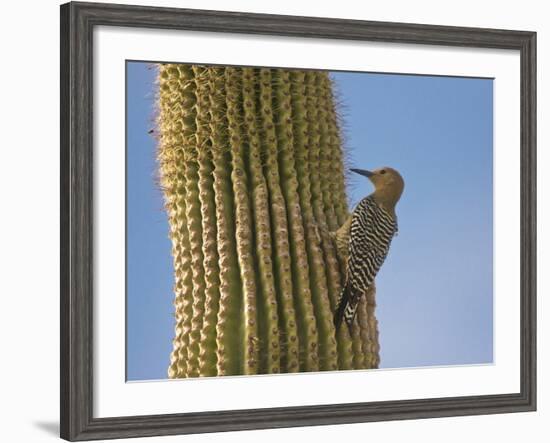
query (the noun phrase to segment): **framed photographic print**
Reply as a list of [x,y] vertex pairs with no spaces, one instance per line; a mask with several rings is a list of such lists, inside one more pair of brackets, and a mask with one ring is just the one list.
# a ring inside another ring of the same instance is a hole
[[536,409],[536,176],[536,34],[532,32],[104,4],[70,3],[61,6],[61,436],[70,441],[527,411]]

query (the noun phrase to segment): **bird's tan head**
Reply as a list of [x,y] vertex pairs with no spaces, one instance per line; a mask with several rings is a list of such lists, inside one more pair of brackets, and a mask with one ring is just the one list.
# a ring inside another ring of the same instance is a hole
[[404,187],[404,180],[398,171],[390,167],[382,167],[372,171],[360,169],[351,169],[351,171],[366,177],[372,182],[375,188],[374,196],[377,201],[388,209],[393,211],[402,194]]

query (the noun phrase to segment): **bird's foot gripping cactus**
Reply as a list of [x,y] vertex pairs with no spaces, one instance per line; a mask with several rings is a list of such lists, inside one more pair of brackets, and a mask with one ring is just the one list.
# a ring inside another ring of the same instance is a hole
[[341,143],[330,78],[326,72],[255,68],[215,67],[162,63],[158,68],[159,173],[169,220],[174,264],[176,325],[169,374],[170,378],[367,368],[378,367],[378,349],[374,303],[362,302],[351,335],[346,328],[335,329],[332,319],[343,278],[338,252],[328,232],[336,230],[348,217],[345,191]]

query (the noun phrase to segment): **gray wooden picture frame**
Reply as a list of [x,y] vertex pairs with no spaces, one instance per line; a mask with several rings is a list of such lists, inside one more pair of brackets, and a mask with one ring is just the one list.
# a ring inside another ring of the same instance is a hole
[[[536,33],[532,32],[319,18],[89,3],[69,3],[61,6],[61,111],[60,120],[61,142],[61,210],[61,304],[61,437],[70,441],[303,426],[528,411],[536,410]],[[521,244],[521,352],[521,393],[409,400],[176,414],[98,418],[93,417],[93,201],[93,124],[92,83],[93,28],[98,25],[148,28],[226,32],[316,38],[374,41],[519,50],[521,60]]]

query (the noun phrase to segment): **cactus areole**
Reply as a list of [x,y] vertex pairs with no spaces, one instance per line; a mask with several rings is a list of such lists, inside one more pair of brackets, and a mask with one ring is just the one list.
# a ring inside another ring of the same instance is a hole
[[362,299],[351,333],[347,328],[335,329],[332,319],[343,278],[345,264],[329,232],[337,230],[348,218],[344,178],[343,154],[331,82],[327,72],[260,68],[218,67],[178,64],[159,64],[158,69],[158,167],[169,223],[174,268],[175,332],[168,373],[171,378],[376,368],[379,362],[378,332],[373,291]]

